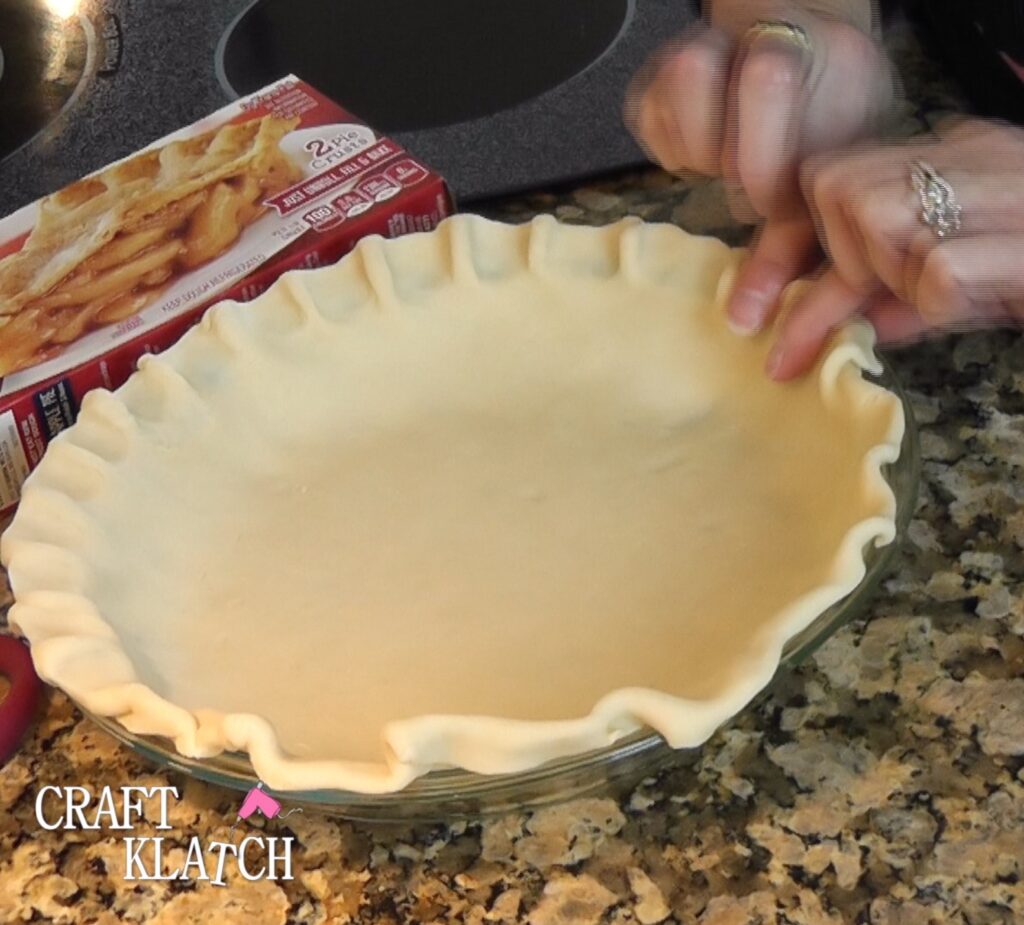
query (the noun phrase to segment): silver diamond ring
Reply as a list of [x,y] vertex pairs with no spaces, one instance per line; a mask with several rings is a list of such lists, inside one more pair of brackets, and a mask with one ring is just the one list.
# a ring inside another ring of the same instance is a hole
[[911,182],[919,198],[921,209],[920,218],[923,223],[932,229],[939,238],[944,238],[959,231],[962,226],[962,207],[958,204],[955,192],[950,184],[928,162],[917,160],[911,164]]

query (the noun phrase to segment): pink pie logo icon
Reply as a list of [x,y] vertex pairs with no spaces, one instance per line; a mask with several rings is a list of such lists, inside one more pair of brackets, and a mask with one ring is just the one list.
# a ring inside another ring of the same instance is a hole
[[294,812],[301,812],[301,808],[294,808],[282,815],[280,802],[264,791],[262,781],[248,791],[238,812],[238,821],[247,820],[258,811],[267,819],[274,819],[280,815],[282,819]]
[[273,819],[280,813],[281,804],[263,790],[263,785],[261,781],[248,792],[238,812],[239,819],[244,820],[248,819],[254,812],[259,811],[268,819]]

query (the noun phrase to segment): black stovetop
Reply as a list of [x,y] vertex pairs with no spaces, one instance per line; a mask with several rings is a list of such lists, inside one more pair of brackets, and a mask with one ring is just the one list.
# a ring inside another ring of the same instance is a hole
[[[375,0],[365,3],[325,3],[321,0],[259,0],[243,14],[222,46],[223,76],[234,91],[246,94],[294,71],[376,127],[388,133],[417,131],[473,121],[527,102],[569,80],[599,59],[616,41],[631,16],[630,0],[518,0],[514,3],[479,0]],[[330,35],[329,41],[309,42],[313,34]]]
[[376,127],[387,132],[447,177],[462,202],[585,177],[641,163],[643,157],[621,124],[621,102],[629,78],[658,45],[685,26],[694,13],[674,0],[318,0],[0,0],[0,214],[6,213],[215,110],[234,97],[294,72]]

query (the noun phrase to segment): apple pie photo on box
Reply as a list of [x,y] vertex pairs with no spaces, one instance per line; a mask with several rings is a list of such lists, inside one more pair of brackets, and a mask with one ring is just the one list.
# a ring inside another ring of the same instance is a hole
[[142,152],[54,193],[39,203],[37,221],[21,249],[0,261],[0,375],[5,376],[55,357],[88,332],[129,319],[160,297],[177,280],[229,251],[243,231],[266,211],[264,201],[302,178],[301,171],[280,148],[280,142],[301,120],[267,115],[234,123]]
[[387,138],[295,76],[290,75],[0,220],[0,415],[5,399],[105,359],[172,321],[201,311],[219,297],[249,299],[286,269],[336,260],[365,233],[391,235],[433,227],[451,206],[443,180]]

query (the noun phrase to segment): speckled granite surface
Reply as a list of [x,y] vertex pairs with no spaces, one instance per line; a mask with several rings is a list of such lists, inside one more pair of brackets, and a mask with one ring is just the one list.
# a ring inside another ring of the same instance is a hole
[[[929,343],[891,355],[893,364],[910,391],[920,428],[924,466],[918,510],[895,568],[864,619],[837,633],[806,666],[784,677],[770,698],[713,738],[694,765],[667,769],[620,797],[598,796],[541,810],[452,825],[373,827],[305,813],[265,824],[266,832],[296,837],[292,881],[229,879],[229,884],[125,881],[124,833],[110,831],[46,832],[36,821],[34,803],[40,786],[178,785],[183,797],[169,806],[169,842],[225,836],[238,808],[238,794],[155,771],[80,717],[62,695],[52,694],[31,739],[0,773],[0,922],[309,923],[528,922],[534,925],[679,922],[705,925],[1007,923],[1024,921],[1024,475],[1024,337],[993,331]],[[547,210],[573,221],[607,221],[627,212],[741,240],[715,183],[689,184],[650,170],[588,188],[496,205],[490,214],[516,217]],[[951,104],[929,81],[911,89],[924,108],[908,114],[908,125]],[[150,803],[133,835],[154,835],[156,817]],[[181,851],[168,850],[170,864],[181,862]]]

